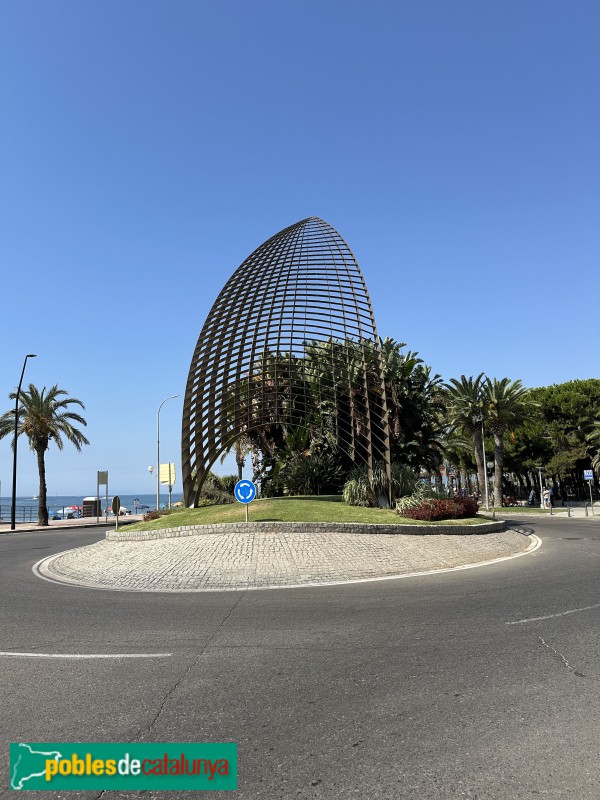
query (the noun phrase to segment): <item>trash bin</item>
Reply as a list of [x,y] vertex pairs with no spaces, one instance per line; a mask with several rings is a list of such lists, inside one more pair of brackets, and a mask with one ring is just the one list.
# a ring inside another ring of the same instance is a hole
[[101,515],[101,502],[100,498],[96,497],[87,497],[83,499],[83,517],[97,517]]

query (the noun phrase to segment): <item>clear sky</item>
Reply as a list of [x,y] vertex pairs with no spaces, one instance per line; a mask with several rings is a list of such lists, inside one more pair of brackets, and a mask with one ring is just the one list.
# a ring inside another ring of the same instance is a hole
[[[596,0],[420,1],[282,0],[89,0],[13,0],[3,4],[0,34],[0,261],[2,268],[0,391],[7,410],[26,352],[37,353],[25,377],[39,386],[58,384],[85,402],[90,444],[80,456],[72,447],[48,453],[49,494],[94,493],[96,469],[109,469],[111,493],[153,492],[147,465],[156,463],[156,411],[165,396],[184,393],[189,362],[204,320],[224,282],[249,253],[277,231],[312,214],[323,218],[339,230],[357,256],[371,294],[380,335],[404,341],[445,378],[482,372],[536,386],[599,375],[600,135],[600,6]],[[179,465],[182,401],[167,402],[161,413],[161,454]],[[37,491],[37,466],[24,441],[20,444],[19,495]],[[0,445],[1,494],[8,494],[12,456],[6,439]]]

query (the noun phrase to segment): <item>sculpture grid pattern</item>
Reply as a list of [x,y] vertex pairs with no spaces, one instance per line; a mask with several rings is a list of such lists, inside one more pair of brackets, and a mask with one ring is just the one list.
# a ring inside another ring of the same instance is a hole
[[366,464],[370,471],[376,462],[383,462],[389,476],[390,464],[388,415],[378,335],[366,284],[353,254],[336,230],[319,218],[312,217],[288,227],[265,242],[242,263],[223,288],[204,323],[191,363],[184,402],[182,433],[182,467],[185,504],[195,506],[206,475],[218,457],[244,435],[277,424],[288,430],[327,420],[336,444],[352,462]]

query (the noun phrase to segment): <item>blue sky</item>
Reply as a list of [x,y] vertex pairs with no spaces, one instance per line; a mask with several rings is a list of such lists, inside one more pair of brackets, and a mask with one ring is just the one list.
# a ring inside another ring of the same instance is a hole
[[[229,275],[264,239],[305,216],[319,215],[339,230],[355,253],[369,286],[380,334],[404,341],[446,379],[463,373],[518,378],[531,387],[599,375],[598,319],[600,231],[600,118],[597,85],[600,72],[600,6],[595,2],[482,2],[268,1],[20,2],[4,3],[0,39],[0,257],[2,268],[0,387],[6,409],[26,352],[38,353],[25,377],[39,386],[57,383],[85,402],[90,444],[79,456],[73,448],[48,453],[48,487],[51,494],[94,493],[96,469],[109,469],[112,492],[152,492],[147,466],[156,463],[156,410],[166,396],[184,392],[191,355],[207,312]],[[161,454],[179,465],[181,400],[172,400],[161,411]],[[20,447],[19,495],[37,488],[37,467],[24,441]],[[6,440],[0,444],[1,494],[8,494],[12,457]]]

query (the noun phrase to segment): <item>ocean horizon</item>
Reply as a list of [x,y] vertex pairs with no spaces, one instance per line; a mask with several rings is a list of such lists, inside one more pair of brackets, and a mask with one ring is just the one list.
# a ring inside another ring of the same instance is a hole
[[[121,505],[128,509],[131,513],[135,513],[134,499],[138,501],[139,512],[151,510],[156,508],[156,493],[118,494],[121,501]],[[70,506],[82,506],[84,497],[94,497],[93,493],[88,495],[47,495],[47,505],[50,516]],[[37,518],[38,500],[32,496],[16,496],[17,519]],[[2,496],[0,500],[0,519],[5,520],[10,518],[11,497]],[[115,495],[109,493],[107,506],[106,495],[100,497],[102,512],[111,508],[112,499]],[[168,507],[168,491],[163,489],[160,497],[161,507]],[[183,501],[182,492],[173,492],[171,496],[172,503]]]

